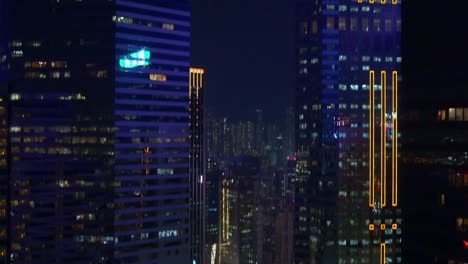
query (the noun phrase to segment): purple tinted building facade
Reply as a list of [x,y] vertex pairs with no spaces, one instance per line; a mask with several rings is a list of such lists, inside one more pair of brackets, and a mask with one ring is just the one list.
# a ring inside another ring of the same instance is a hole
[[189,190],[188,95],[190,47],[190,10],[187,1],[53,1],[34,1],[20,0],[14,2],[12,8],[12,81],[10,87],[11,113],[11,167],[10,180],[12,213],[10,218],[11,238],[11,263],[189,263]]

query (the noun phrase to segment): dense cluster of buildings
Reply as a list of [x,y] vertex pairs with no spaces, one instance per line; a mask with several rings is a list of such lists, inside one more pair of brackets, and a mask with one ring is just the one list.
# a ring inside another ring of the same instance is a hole
[[219,118],[213,112],[207,111],[206,125],[208,152],[208,158],[221,162],[228,162],[231,158],[246,155],[269,158],[275,164],[284,164],[288,156],[291,158],[294,154],[294,115],[292,107],[286,108],[282,117],[276,122],[266,122],[264,116],[264,110],[259,108],[255,110],[255,119],[244,121],[232,121],[227,117]]
[[[255,109],[255,120],[232,122],[227,117],[219,118],[206,109],[205,70],[190,65],[190,8],[188,0],[104,0],[82,1],[15,0],[0,2],[0,264],[41,263],[281,264],[362,263],[439,263],[458,264],[468,262],[468,96],[462,79],[429,78],[415,70],[425,65],[417,60],[403,60],[419,54],[424,59],[432,50],[419,44],[433,39],[422,34],[416,44],[403,42],[406,32],[423,32],[414,20],[402,25],[402,0],[295,0],[296,81],[294,86],[295,106],[285,110],[281,123],[267,123],[262,109]],[[458,55],[447,51],[432,59],[445,68],[458,59]],[[406,9],[417,10],[411,2]]]

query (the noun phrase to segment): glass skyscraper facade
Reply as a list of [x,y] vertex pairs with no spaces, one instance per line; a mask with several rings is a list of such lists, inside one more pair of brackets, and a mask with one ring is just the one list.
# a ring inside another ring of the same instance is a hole
[[12,3],[11,72],[10,94],[11,106],[10,144],[11,154],[10,190],[12,212],[10,218],[12,263],[57,263],[76,262],[99,263],[189,263],[189,148],[188,135],[189,127],[188,96],[190,45],[190,10],[187,1],[103,1],[37,1],[19,0]]
[[362,0],[344,1],[314,0],[298,0],[296,4],[296,52],[297,56],[296,113],[296,137],[297,161],[295,202],[296,206],[295,233],[295,263],[380,263],[401,263],[401,210],[398,203],[398,96],[398,86],[401,81],[401,0]]

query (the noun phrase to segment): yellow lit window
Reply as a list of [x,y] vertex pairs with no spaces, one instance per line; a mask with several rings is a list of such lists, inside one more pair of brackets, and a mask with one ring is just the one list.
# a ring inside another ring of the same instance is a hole
[[157,81],[167,81],[167,77],[166,75],[156,74],[150,74],[149,77],[150,80]]
[[313,20],[311,26],[311,30],[313,34],[317,34],[318,32],[318,24],[317,20]]
[[327,17],[326,24],[326,28],[330,30],[334,29],[334,17]]
[[173,24],[165,23],[163,25],[162,23],[162,28],[166,30],[174,30],[174,28],[175,28]]
[[67,62],[65,61],[52,61],[50,65],[51,65],[52,68],[67,68]]
[[43,68],[47,67],[47,62],[43,61],[35,61],[31,63],[31,67],[34,68]]
[[339,29],[342,30],[346,30],[346,18],[344,17],[340,17],[339,20]]

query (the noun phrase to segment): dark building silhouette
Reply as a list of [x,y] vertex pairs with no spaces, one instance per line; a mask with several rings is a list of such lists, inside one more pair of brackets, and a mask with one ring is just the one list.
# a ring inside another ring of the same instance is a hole
[[[466,51],[468,41],[464,36],[468,33],[466,16],[455,6],[437,4],[432,2],[425,6],[424,12],[420,12],[420,5],[409,0],[404,7],[404,69],[405,78],[402,103],[404,108],[401,128],[403,141],[402,146],[403,165],[401,169],[403,202],[405,216],[403,254],[404,263],[444,263],[455,264],[468,262],[468,94],[467,86],[468,78],[466,73],[468,57]],[[445,19],[433,19],[438,16]]]
[[191,259],[194,264],[200,264],[205,263],[204,257],[206,218],[205,210],[206,162],[206,144],[204,110],[205,112],[204,101],[205,93],[203,88],[204,84],[204,69],[190,68],[190,82],[189,89],[190,111],[190,156],[189,160],[190,164],[189,170],[190,174],[190,237]]
[[3,264],[7,263],[9,252],[9,230],[8,226],[9,204],[9,192],[7,158],[7,139],[8,127],[7,123],[8,119],[8,106],[7,102],[8,98],[8,81],[9,77],[8,70],[10,53],[8,48],[9,36],[9,1],[1,1],[0,4],[0,263]]
[[15,0],[12,4],[10,110],[10,132],[11,166],[10,171],[11,217],[11,262],[19,263],[189,263],[189,103],[188,96],[190,49],[190,12],[188,1],[108,0],[81,1]]
[[401,233],[402,213],[398,201],[398,151],[398,85],[401,81],[401,0],[364,1],[297,0],[295,13],[296,23],[296,54],[297,62],[295,100],[297,167],[295,183],[295,263],[383,263],[384,259],[389,263],[401,263]]

